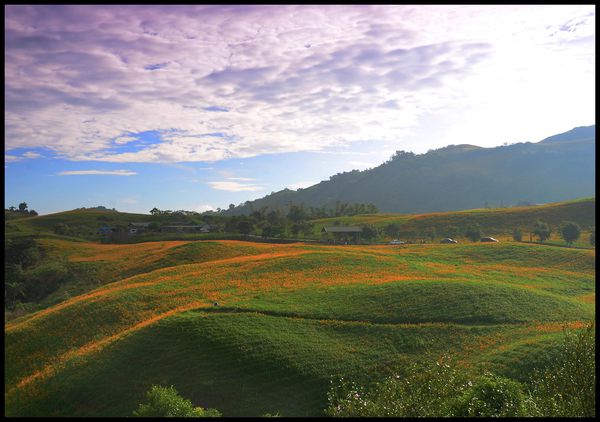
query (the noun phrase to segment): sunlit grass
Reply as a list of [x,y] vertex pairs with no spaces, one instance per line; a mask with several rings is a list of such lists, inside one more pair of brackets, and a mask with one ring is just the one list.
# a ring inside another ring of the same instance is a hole
[[137,245],[84,245],[78,248],[65,242],[49,241],[56,251],[71,259],[101,260],[121,270],[172,264],[122,279],[5,325],[5,359],[6,413],[13,415],[129,415],[151,384],[171,383],[195,404],[219,409],[225,415],[258,415],[279,410],[285,415],[320,415],[330,376],[350,375],[375,377],[404,362],[418,359],[425,353],[454,353],[464,365],[491,366],[509,374],[513,357],[525,369],[534,366],[528,353],[542,353],[554,340],[564,324],[580,324],[595,317],[595,251],[522,243],[438,245],[364,246],[278,245],[231,241],[195,242],[160,242]]

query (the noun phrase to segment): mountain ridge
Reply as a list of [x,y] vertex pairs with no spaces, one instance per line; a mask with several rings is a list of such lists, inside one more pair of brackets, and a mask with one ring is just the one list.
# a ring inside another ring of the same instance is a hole
[[399,150],[387,161],[376,167],[362,171],[356,170],[337,174],[312,186],[294,191],[287,188],[225,211],[226,215],[250,214],[254,210],[262,208],[284,208],[291,203],[298,205],[333,207],[337,201],[355,203],[373,203],[383,212],[416,213],[452,211],[490,206],[507,206],[522,203],[548,203],[595,195],[595,125],[579,127],[544,139],[538,142],[524,142],[488,148],[466,144],[450,145],[420,155]]

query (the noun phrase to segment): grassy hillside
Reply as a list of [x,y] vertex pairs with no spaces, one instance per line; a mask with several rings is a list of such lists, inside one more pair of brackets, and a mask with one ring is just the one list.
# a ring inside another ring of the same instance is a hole
[[[124,213],[112,211],[88,210],[74,210],[40,216],[29,217],[5,222],[5,231],[7,236],[35,236],[50,237],[62,239],[71,239],[78,238],[90,240],[100,240],[101,236],[97,234],[98,228],[105,225],[110,226],[116,226],[120,225],[125,226],[132,222],[155,222],[159,223],[165,221],[165,216],[155,216],[143,214]],[[54,229],[58,223],[66,224],[68,229],[74,234],[62,236],[55,234]]]
[[103,262],[115,272],[135,274],[5,324],[5,411],[6,415],[99,416],[130,416],[151,384],[173,384],[183,396],[191,398],[194,404],[219,409],[225,416],[252,415],[280,412],[283,416],[320,415],[326,404],[326,392],[332,376],[378,377],[411,360],[451,352],[464,365],[475,368],[486,365],[508,375],[523,375],[535,365],[539,356],[560,337],[563,324],[577,327],[595,317],[595,251],[523,243],[484,244],[332,247],[302,244],[270,245],[230,241],[98,245],[57,241],[53,250],[83,261]]
[[535,221],[540,220],[549,224],[554,230],[554,238],[558,238],[557,229],[563,221],[574,221],[586,230],[595,225],[595,198],[585,198],[576,200],[541,205],[505,208],[477,209],[453,212],[421,214],[378,214],[331,218],[315,220],[315,234],[320,233],[322,227],[332,225],[337,221],[344,225],[371,224],[381,229],[392,222],[400,225],[400,237],[411,238],[424,238],[427,230],[434,229],[439,238],[443,233],[449,226],[456,226],[462,234],[467,226],[473,224],[479,224],[485,235],[503,238],[510,238],[515,228],[520,228],[527,239]]

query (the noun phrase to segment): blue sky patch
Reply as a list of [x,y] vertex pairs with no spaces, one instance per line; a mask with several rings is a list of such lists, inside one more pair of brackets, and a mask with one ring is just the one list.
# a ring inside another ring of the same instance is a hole
[[215,106],[211,106],[209,107],[205,107],[204,109],[205,111],[218,112],[229,112],[229,109],[225,108],[226,107]]
[[151,65],[144,66],[144,69],[152,71],[161,69],[167,67],[168,63],[169,62],[163,62],[165,63],[149,64]]

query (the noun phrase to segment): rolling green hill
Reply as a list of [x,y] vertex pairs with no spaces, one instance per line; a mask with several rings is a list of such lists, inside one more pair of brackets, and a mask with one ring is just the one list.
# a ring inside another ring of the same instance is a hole
[[198,405],[220,409],[224,416],[254,416],[278,412],[285,416],[319,416],[326,405],[326,393],[331,377],[376,378],[416,359],[450,352],[464,365],[476,368],[484,366],[512,376],[523,376],[535,365],[537,357],[560,338],[563,325],[577,327],[595,318],[595,251],[522,243],[390,246],[333,246],[300,244],[270,245],[234,241],[184,242],[177,246],[173,244],[97,245],[81,243],[81,249],[66,241],[57,241],[56,249],[74,259],[100,261],[114,267],[115,274],[146,265],[148,271],[132,275],[5,324],[5,414],[9,416],[130,416],[151,384],[175,385],[180,393]]
[[558,239],[558,228],[563,221],[574,221],[586,230],[595,225],[595,198],[583,198],[581,199],[542,205],[505,208],[477,209],[453,212],[422,214],[378,214],[331,218],[315,220],[315,233],[319,233],[323,226],[330,226],[337,222],[346,225],[371,224],[378,228],[382,228],[391,223],[397,223],[400,227],[399,237],[410,238],[427,238],[426,233],[433,229],[438,237],[442,237],[445,230],[450,226],[456,227],[459,231],[461,237],[466,227],[472,224],[478,224],[487,236],[496,236],[500,238],[510,238],[515,228],[520,228],[526,237],[538,219],[547,223],[554,229],[554,236]]
[[226,212],[231,215],[248,214],[263,207],[276,208],[285,208],[290,202],[299,205],[332,208],[337,201],[352,203],[361,202],[373,203],[382,212],[417,213],[450,211],[483,207],[485,203],[495,207],[515,205],[523,201],[531,203],[547,203],[594,195],[595,191],[595,125],[580,127],[535,143],[527,142],[491,148],[484,148],[471,145],[453,145],[417,155],[400,150],[388,161],[374,168],[361,171],[356,170],[334,175],[330,179],[304,189],[292,190],[286,189],[244,204]]

